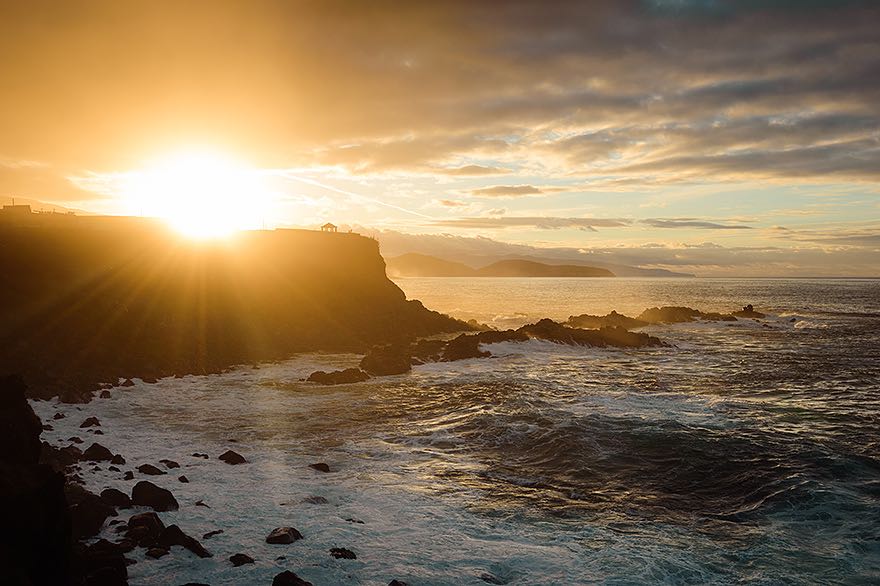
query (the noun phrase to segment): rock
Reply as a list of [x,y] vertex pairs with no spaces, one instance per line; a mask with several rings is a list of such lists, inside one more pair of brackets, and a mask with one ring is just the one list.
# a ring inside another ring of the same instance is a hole
[[148,546],[155,543],[165,528],[164,524],[155,512],[147,512],[134,515],[128,519],[126,531],[126,538],[141,546]]
[[166,474],[164,471],[150,464],[144,464],[136,468],[140,473],[148,475],[162,475]]
[[88,430],[92,433],[98,435],[104,435],[104,433],[102,430],[98,429],[94,430]]
[[111,465],[112,464],[119,465],[124,465],[126,462],[124,458],[119,454],[115,454],[110,460]]
[[188,478],[184,475],[182,475],[178,477],[178,481],[182,483],[189,483],[189,482]]
[[345,521],[350,523],[357,524],[365,524],[364,521],[358,519],[352,518],[346,518]]
[[58,412],[56,412],[53,417],[54,420],[58,420],[62,419],[66,417],[64,413]]
[[246,463],[247,461],[243,456],[231,450],[227,450],[227,451],[220,455],[219,459],[230,465],[234,465]]
[[734,312],[733,313],[734,316],[744,318],[761,319],[766,317],[766,314],[759,312],[755,311],[752,304],[747,304],[749,305],[744,306],[742,310]]
[[299,577],[294,573],[290,571],[284,571],[273,578],[272,586],[313,586],[312,583],[304,580]]
[[331,470],[328,464],[321,462],[319,463],[314,463],[309,465],[309,467],[317,471],[325,473],[329,473]]
[[146,556],[153,559],[158,559],[170,553],[169,549],[158,547],[150,547],[146,552]]
[[156,544],[161,547],[169,548],[174,545],[182,546],[201,558],[212,557],[212,554],[207,550],[194,538],[186,534],[176,525],[170,525],[164,529],[157,539]]
[[352,551],[346,548],[332,548],[329,550],[331,556],[337,559],[348,559],[352,560],[357,558],[356,554]]
[[111,392],[108,390],[102,390],[100,394],[100,398],[111,398]]
[[124,380],[124,382],[118,386],[125,387],[131,387],[135,386],[135,383],[129,378],[128,378]]
[[223,530],[214,530],[209,532],[208,532],[203,535],[203,539],[209,539],[224,532]]
[[123,476],[123,480],[130,480],[134,479],[134,475],[132,471],[126,471]]
[[203,500],[199,500],[197,501],[196,501],[195,505],[198,506],[209,508],[210,508]]
[[158,382],[158,380],[156,377],[146,376],[141,378],[142,382],[143,382],[147,384],[154,384]]
[[42,424],[42,428],[41,426],[42,431],[53,431],[54,429],[54,427],[52,425],[48,424]]
[[409,586],[407,583],[396,579],[395,579],[390,582],[389,582],[388,586]]
[[113,455],[109,449],[97,443],[94,443],[83,452],[82,459],[89,461],[112,461]]
[[273,530],[265,539],[266,543],[273,544],[288,544],[303,538],[300,532],[291,527],[280,527]]
[[100,494],[101,499],[109,505],[121,508],[127,508],[131,506],[131,499],[126,493],[114,488],[108,488],[103,490]]
[[83,453],[75,446],[69,446],[58,448],[51,445],[47,442],[43,442],[40,457],[41,462],[51,467],[54,471],[63,472],[66,468],[71,466],[82,459]]
[[363,357],[359,365],[361,369],[370,375],[379,376],[402,374],[411,371],[411,356],[408,347],[400,345],[374,346],[368,354]]
[[81,428],[96,427],[101,425],[97,417],[91,416],[84,420],[79,427]]
[[649,322],[633,318],[620,314],[615,311],[611,311],[610,313],[604,316],[598,316],[586,314],[575,316],[570,316],[566,325],[577,328],[596,329],[604,327],[621,327],[628,330],[640,328],[650,325]]
[[83,441],[81,438],[74,436],[69,438],[68,439],[67,441],[78,444],[83,443]]
[[491,584],[498,585],[502,585],[507,584],[507,581],[490,573],[487,572],[480,574],[479,578],[483,581]]
[[193,453],[192,456],[204,459],[209,459],[209,457],[207,454],[201,453]]
[[75,539],[81,539],[95,536],[101,529],[107,518],[111,516],[116,516],[116,509],[97,495],[76,484],[70,484],[65,485],[65,492],[69,505],[72,533]]
[[109,471],[119,472],[122,471],[117,467],[112,465],[107,467]]
[[302,502],[310,504],[316,504],[318,505],[329,504],[329,501],[325,497],[321,496],[309,496],[304,498]]
[[413,361],[418,360],[423,363],[428,362],[438,362],[447,343],[443,340],[419,340],[410,346],[410,353]]
[[237,553],[229,557],[229,561],[232,563],[234,567],[238,567],[247,564],[252,564],[256,561],[248,555],[241,553]]
[[124,555],[126,551],[124,546],[102,539],[91,545],[77,544],[75,548],[75,574],[81,577],[82,583],[99,586],[121,586],[127,584],[127,564]]
[[59,393],[59,399],[62,403],[69,404],[84,404],[90,402],[93,397],[91,391],[85,391],[81,389],[72,388],[68,388]]
[[176,462],[172,460],[166,459],[160,459],[159,462],[166,466],[166,468],[172,469],[180,467],[179,463]]
[[354,383],[366,381],[371,377],[368,374],[357,368],[347,368],[349,369],[339,370],[329,372],[319,371],[313,372],[307,379],[308,382],[313,382],[324,385],[333,385]]
[[150,507],[157,511],[177,510],[180,506],[171,492],[165,489],[159,487],[148,481],[139,481],[132,489],[131,501],[133,505]]
[[474,358],[487,357],[491,355],[489,352],[480,350],[480,339],[478,335],[471,335],[463,334],[448,342],[442,354],[441,360],[445,362]]

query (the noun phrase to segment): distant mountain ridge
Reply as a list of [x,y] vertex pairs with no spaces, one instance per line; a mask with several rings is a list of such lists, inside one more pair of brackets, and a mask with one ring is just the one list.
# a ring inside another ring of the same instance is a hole
[[476,269],[465,264],[416,253],[410,253],[386,259],[387,273],[392,277],[562,277],[594,278],[599,277],[614,277],[614,273],[607,269],[588,266],[572,265],[553,265],[529,260],[513,259],[497,261],[486,266]]

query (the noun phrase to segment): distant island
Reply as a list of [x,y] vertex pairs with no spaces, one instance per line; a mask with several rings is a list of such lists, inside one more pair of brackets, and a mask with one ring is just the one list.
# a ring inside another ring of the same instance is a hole
[[541,262],[519,259],[501,260],[479,268],[473,268],[463,263],[446,260],[424,254],[411,253],[386,259],[388,275],[392,277],[579,277],[588,278],[617,276],[608,269],[590,266],[546,264]]

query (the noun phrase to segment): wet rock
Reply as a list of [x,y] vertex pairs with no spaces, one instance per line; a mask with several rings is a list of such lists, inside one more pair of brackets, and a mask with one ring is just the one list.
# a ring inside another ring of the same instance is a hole
[[112,465],[108,467],[108,469],[109,471],[120,472],[120,469],[117,467]]
[[69,438],[68,439],[67,441],[78,444],[83,443],[83,441],[81,438],[74,436]]
[[610,313],[604,316],[598,316],[586,314],[575,316],[570,316],[566,325],[577,328],[596,329],[604,327],[621,327],[628,330],[640,328],[650,325],[647,321],[633,318],[620,314],[615,311],[611,311]]
[[734,316],[743,318],[760,319],[765,318],[766,314],[759,312],[754,310],[753,304],[749,304],[744,306],[742,310],[734,312],[733,313]]
[[193,453],[192,456],[204,459],[209,459],[209,458],[208,454],[200,453]]
[[180,467],[179,463],[176,462],[172,460],[166,459],[160,459],[159,462],[166,466],[166,468],[172,469]]
[[95,536],[101,529],[107,518],[111,516],[116,516],[116,509],[107,503],[97,495],[76,484],[68,483],[65,487],[65,493],[69,505],[72,533],[75,538],[81,539]]
[[135,383],[129,378],[128,378],[124,380],[124,382],[118,386],[125,387],[131,387],[135,386]]
[[252,564],[256,561],[248,555],[241,553],[237,553],[229,557],[229,561],[232,563],[234,567],[238,567],[247,564]]
[[57,412],[56,412],[53,417],[54,420],[58,420],[62,419],[66,417],[64,414],[65,413]]
[[153,559],[158,559],[170,553],[169,549],[158,547],[150,547],[146,552],[146,556]]
[[463,334],[448,342],[442,353],[441,361],[447,362],[473,358],[479,358],[491,356],[489,352],[480,349],[480,338],[476,335],[471,335]]
[[401,374],[411,371],[411,356],[408,347],[400,345],[374,346],[369,353],[363,357],[359,364],[360,369],[373,376],[381,376]]
[[109,449],[97,443],[94,443],[83,452],[82,459],[89,461],[112,461],[113,455]]
[[198,500],[197,502],[196,500],[195,506],[199,506],[207,508],[211,508],[210,506],[206,504],[203,500]]
[[186,534],[176,525],[170,525],[163,530],[157,539],[156,544],[161,547],[169,548],[174,545],[178,545],[183,547],[201,558],[212,557],[212,554],[207,550],[194,538]]
[[436,362],[440,360],[444,348],[447,343],[443,340],[419,340],[410,346],[410,354],[413,360],[417,360],[422,363],[429,362]]
[[142,381],[147,384],[154,384],[158,382],[158,379],[155,377],[147,376],[141,378]]
[[91,545],[76,544],[75,550],[74,573],[81,577],[82,583],[99,586],[121,586],[127,584],[127,564],[124,556],[125,548],[119,545],[102,539]]
[[123,508],[127,508],[131,506],[131,499],[126,493],[114,488],[108,488],[103,490],[100,494],[101,499],[108,504],[115,507]]
[[87,418],[81,423],[79,427],[82,428],[96,427],[101,425],[97,417],[92,416]]
[[84,404],[90,402],[93,397],[92,392],[76,388],[68,388],[59,393],[59,401],[65,404]]
[[365,524],[364,521],[358,519],[352,518],[346,518],[345,521],[350,523],[357,524]]
[[189,483],[189,482],[188,478],[184,475],[182,475],[178,477],[178,481],[182,483]]
[[155,512],[147,512],[134,515],[127,521],[126,538],[141,546],[146,546],[154,544],[166,527],[159,517]]
[[357,368],[350,368],[346,369],[328,372],[322,371],[316,371],[309,375],[307,382],[313,382],[324,385],[332,385],[347,384],[367,381],[370,377],[367,373]]
[[58,448],[52,446],[47,442],[43,442],[40,457],[40,462],[49,466],[54,470],[60,472],[66,468],[71,466],[82,459],[83,454],[81,450],[75,446],[69,446]]
[[123,480],[132,480],[134,479],[134,475],[132,471],[126,471],[123,476]]
[[302,534],[294,528],[290,527],[280,527],[273,530],[265,539],[266,543],[273,544],[288,544],[303,538]]
[[102,430],[98,429],[94,430],[88,430],[92,433],[96,435],[104,435],[104,433]]
[[103,399],[111,398],[111,392],[108,390],[102,390],[100,394],[100,398],[105,398]]
[[317,471],[325,473],[329,473],[331,470],[328,464],[321,462],[317,463],[309,464],[309,467]]
[[309,496],[304,498],[302,502],[310,504],[314,504],[319,505],[329,504],[329,501],[325,497],[321,496],[316,496],[312,495],[314,496]]
[[346,548],[332,548],[329,550],[331,556],[337,559],[347,559],[352,560],[357,559],[356,554],[352,551]]
[[409,586],[407,583],[396,579],[395,579],[390,582],[389,582],[388,586]]
[[177,510],[180,506],[171,492],[156,485],[148,481],[139,481],[132,489],[131,501],[133,505],[144,506],[150,507],[157,511]]
[[246,463],[247,461],[244,457],[236,452],[231,450],[227,450],[227,451],[220,455],[219,459],[227,464],[234,465]]
[[124,465],[126,462],[124,458],[124,457],[119,454],[115,454],[110,460],[110,463],[116,465]]
[[507,580],[504,579],[487,572],[480,574],[479,578],[483,581],[490,584],[501,585],[507,584]]
[[290,571],[284,571],[273,578],[272,586],[313,586],[312,583],[302,579],[294,573]]
[[203,539],[210,539],[215,536],[223,533],[225,531],[221,530],[214,530],[203,534]]
[[150,464],[144,464],[137,467],[137,469],[140,473],[148,475],[162,475],[166,474],[164,471]]
[[42,427],[42,431],[52,431],[55,429],[49,424],[43,424]]

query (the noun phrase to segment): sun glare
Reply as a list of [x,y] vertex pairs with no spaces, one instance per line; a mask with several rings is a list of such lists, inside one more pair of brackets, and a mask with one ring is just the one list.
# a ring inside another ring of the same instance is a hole
[[177,231],[189,237],[202,239],[226,237],[239,230],[260,228],[265,224],[271,201],[259,171],[222,154],[192,151],[176,153],[159,159],[142,170],[129,173],[124,195],[131,210],[141,215],[162,218]]

